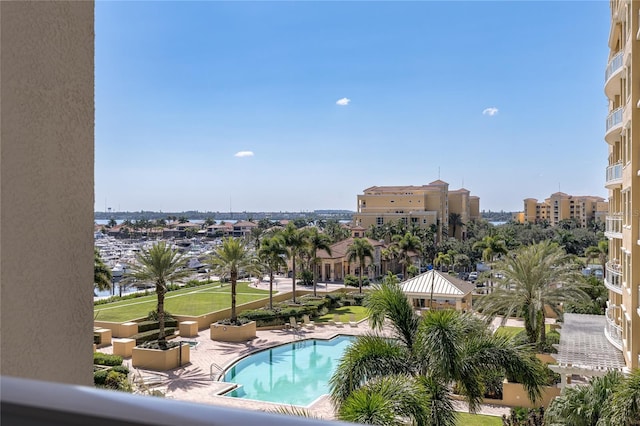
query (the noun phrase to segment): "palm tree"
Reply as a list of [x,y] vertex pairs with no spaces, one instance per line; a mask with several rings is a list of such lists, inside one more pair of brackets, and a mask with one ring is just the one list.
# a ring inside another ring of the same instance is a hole
[[98,250],[99,249],[94,248],[94,287],[101,291],[111,289],[112,285],[112,274],[110,269],[103,261]]
[[273,309],[273,290],[274,272],[278,271],[280,267],[286,267],[286,263],[285,259],[287,252],[283,238],[279,235],[274,235],[274,236],[263,238],[260,243],[260,247],[258,251],[258,256],[262,263],[266,268],[268,272],[270,285],[269,292],[269,309]]
[[164,301],[168,283],[177,282],[190,274],[189,270],[183,268],[186,262],[181,253],[177,250],[171,248],[171,246],[164,242],[160,242],[151,247],[136,254],[136,263],[130,266],[130,272],[127,273],[124,281],[127,282],[133,280],[154,283],[157,297],[157,312],[159,333],[158,340],[160,347],[166,347],[166,341],[164,329],[165,320]]
[[537,343],[541,348],[546,344],[545,321],[545,308],[549,308],[559,314],[561,310],[559,304],[567,302],[589,300],[588,296],[583,290],[584,283],[572,259],[561,247],[549,240],[521,248],[514,255],[503,258],[496,266],[496,270],[503,276],[494,292],[483,297],[476,306],[486,315],[490,317],[502,315],[504,320],[514,314],[523,314],[526,333],[530,343]]
[[439,252],[435,259],[433,261],[435,267],[440,266],[440,270],[442,271],[442,267],[445,266],[449,266],[452,262],[451,256],[447,253]]
[[313,288],[314,296],[317,296],[317,287],[318,251],[322,250],[326,251],[328,255],[331,255],[331,240],[327,235],[318,231],[318,228],[309,228],[307,232],[307,238],[310,257],[310,262],[313,269]]
[[463,227],[464,225],[461,214],[452,212],[449,215],[449,226],[450,226],[452,230],[452,234],[450,236],[455,238],[456,236],[456,232],[458,227]]
[[406,266],[409,261],[411,252],[420,254],[422,251],[422,243],[418,237],[408,232],[403,235],[397,235],[393,237],[393,244],[397,246],[400,260],[400,262],[402,265],[402,269],[403,277],[407,277],[406,270]]
[[292,263],[292,281],[293,303],[296,303],[296,259],[306,244],[305,234],[297,228],[293,223],[289,222],[281,234],[284,239],[286,247],[288,248],[287,256]]
[[605,416],[611,425],[634,426],[640,425],[640,369],[635,369],[626,377],[619,386],[614,386],[614,391],[609,401],[605,406]]
[[[616,422],[609,422],[605,413],[613,407],[608,407],[614,393],[623,387],[624,377],[621,373],[615,371],[607,373],[605,376],[592,378],[587,385],[580,385],[573,387],[565,387],[560,395],[551,402],[545,414],[545,424],[557,426],[585,426],[610,425],[623,426],[635,424],[626,422],[634,417],[624,417]],[[638,414],[636,410],[636,420]]]
[[603,277],[606,277],[606,265],[608,254],[608,240],[602,240],[598,242],[597,246],[593,246],[589,247],[585,250],[585,254],[587,258],[586,261],[587,267],[592,258],[597,258],[602,268]]
[[371,243],[365,238],[354,238],[353,242],[349,246],[346,253],[349,262],[356,261],[359,265],[359,292],[362,293],[362,274],[365,267],[366,259],[368,258],[373,262],[373,257],[374,249]]
[[449,388],[454,382],[468,403],[471,413],[476,411],[484,394],[483,377],[486,372],[502,372],[524,384],[532,401],[539,398],[544,381],[542,364],[537,360],[528,345],[517,345],[506,335],[493,335],[481,319],[452,310],[426,311],[422,317],[417,315],[400,287],[392,277],[376,288],[365,301],[372,328],[380,333],[384,324],[389,324],[392,338],[378,333],[360,337],[348,348],[330,381],[331,397],[342,420],[364,420],[376,424],[398,425],[405,424],[438,425],[455,425],[456,417]]
[[232,324],[238,324],[236,309],[237,281],[240,273],[249,272],[257,272],[259,268],[255,257],[248,249],[243,240],[231,237],[224,239],[221,245],[217,247],[211,256],[208,261],[215,273],[220,276],[229,276],[231,285],[231,316],[230,320]]
[[[490,268],[499,255],[507,255],[507,248],[504,240],[499,237],[490,235],[483,237],[483,239],[473,244],[472,248],[475,250],[480,249],[482,252],[482,260],[488,264]],[[493,272],[490,273],[490,284],[493,288]]]

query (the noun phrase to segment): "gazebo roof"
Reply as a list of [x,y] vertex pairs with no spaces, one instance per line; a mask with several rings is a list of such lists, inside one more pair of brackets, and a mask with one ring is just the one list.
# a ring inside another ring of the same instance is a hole
[[404,292],[411,295],[420,294],[430,295],[433,291],[433,296],[445,296],[455,298],[460,298],[465,296],[473,291],[475,286],[472,284],[444,273],[434,270],[429,270],[419,275],[409,279],[401,283],[401,287]]

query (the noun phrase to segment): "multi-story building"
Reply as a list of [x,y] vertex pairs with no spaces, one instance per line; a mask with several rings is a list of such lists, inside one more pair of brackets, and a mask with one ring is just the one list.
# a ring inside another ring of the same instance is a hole
[[570,219],[576,220],[580,226],[585,227],[593,220],[599,220],[604,222],[605,218],[608,213],[608,203],[604,198],[596,196],[577,196],[571,195],[561,192],[556,192],[541,202],[533,198],[528,198],[524,200],[524,213],[516,218],[520,221],[533,223],[546,222],[552,226],[556,226],[560,221]]
[[[357,211],[354,215],[354,222],[358,225],[368,229],[371,225],[378,226],[401,221],[408,225],[414,225],[425,228],[435,225],[438,240],[442,239],[444,230],[459,239],[464,239],[466,235],[464,224],[480,217],[479,208],[479,197],[470,195],[470,191],[463,189],[448,191],[449,184],[441,180],[437,180],[426,185],[418,186],[375,186],[365,189],[362,194],[357,196]],[[449,218],[452,213],[459,215],[459,224],[449,224]]]
[[609,258],[605,273],[605,284],[609,291],[609,300],[606,312],[607,323],[605,333],[609,341],[622,352],[628,369],[638,368],[640,349],[640,313],[639,309],[640,263],[640,224],[638,214],[640,210],[640,96],[640,43],[639,21],[640,17],[640,1],[612,0],[610,4],[611,26],[608,43],[610,51],[608,63],[605,70],[604,92],[608,100],[608,110],[604,138],[608,146],[608,162],[605,185],[609,192],[609,211],[606,221],[606,235],[609,240]]

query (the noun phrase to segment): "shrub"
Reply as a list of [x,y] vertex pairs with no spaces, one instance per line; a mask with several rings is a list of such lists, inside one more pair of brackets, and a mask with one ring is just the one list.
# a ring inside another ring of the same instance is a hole
[[108,372],[108,373],[104,382],[104,387],[115,390],[126,391],[131,391],[131,386],[127,379],[127,375],[121,373],[113,370]]
[[180,342],[165,342],[161,345],[157,340],[149,340],[137,345],[141,348],[149,349],[166,350],[175,347],[180,346]]
[[[159,329],[153,329],[148,331],[140,332],[130,338],[136,339],[136,345],[139,345],[145,342],[153,340],[157,340],[159,335]],[[176,329],[175,327],[165,327],[165,336],[171,336],[175,333]]]
[[100,369],[102,370],[95,371],[94,374],[94,385],[104,385],[105,382],[108,374],[109,373],[109,369]]
[[129,368],[125,365],[120,365],[112,367],[112,370],[123,374],[128,375],[129,373]]
[[[140,333],[152,330],[157,330],[159,326],[157,320],[147,320],[138,323],[138,332]],[[171,318],[172,319],[165,319],[165,327],[177,327],[178,323],[175,319]]]
[[[355,287],[359,287],[359,280],[357,276],[351,275],[346,275],[344,279],[345,286]],[[362,279],[362,283],[363,287],[365,286],[369,286],[370,284],[369,279],[367,276],[363,276]]]
[[99,352],[94,352],[94,364],[110,366],[118,366],[122,365],[123,360],[121,356],[115,355],[106,354]]

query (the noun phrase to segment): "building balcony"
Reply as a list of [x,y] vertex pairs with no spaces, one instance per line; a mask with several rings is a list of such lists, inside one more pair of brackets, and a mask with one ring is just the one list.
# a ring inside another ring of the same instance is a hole
[[609,189],[623,185],[622,184],[622,163],[621,162],[611,165],[606,168],[606,176],[605,187],[609,188]]
[[259,411],[178,401],[165,398],[152,397],[86,387],[40,381],[3,376],[1,400],[2,406],[2,421],[8,425],[54,426],[77,425],[111,426],[178,425],[203,426],[208,425],[227,426],[259,424],[263,426],[328,426],[347,426],[348,423],[283,415]]
[[615,320],[612,318],[614,314],[614,310],[615,306],[611,306],[607,308],[605,318],[606,316],[606,323],[604,331],[605,336],[610,343],[619,350],[622,351],[623,349],[622,334],[622,327],[615,323]]
[[621,51],[611,58],[605,71],[605,94],[609,99],[613,99],[615,95],[619,95],[621,89],[620,82],[622,74],[623,66],[623,61],[624,51]]
[[622,238],[622,215],[618,214],[614,215],[610,215],[606,216],[605,229],[605,236],[608,238],[618,238],[618,239]]
[[619,294],[622,294],[622,272],[619,264],[611,262],[607,262],[606,267],[606,273],[604,281],[606,287],[610,290]]
[[608,116],[606,120],[606,125],[605,140],[610,144],[612,144],[619,139],[622,127],[623,117],[623,107],[619,107],[611,112]]

